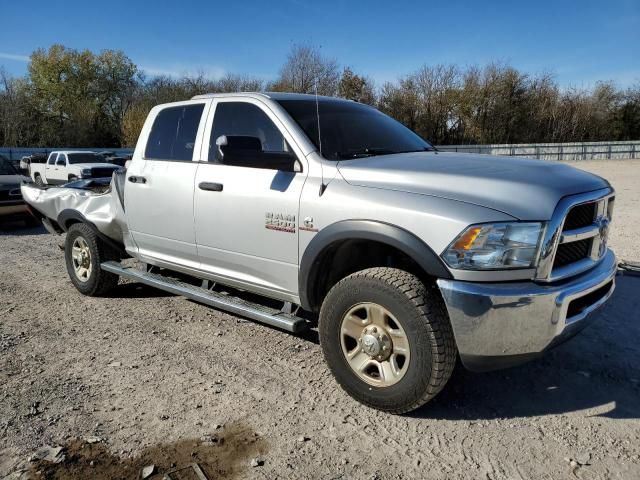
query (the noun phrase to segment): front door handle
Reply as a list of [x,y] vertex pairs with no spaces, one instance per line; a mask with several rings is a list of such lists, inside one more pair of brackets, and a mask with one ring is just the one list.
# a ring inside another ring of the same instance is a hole
[[137,176],[129,176],[128,179],[129,182],[134,183],[146,183],[146,179],[145,177]]
[[222,192],[223,190],[223,184],[219,183],[209,182],[201,182],[198,187],[202,190],[218,192]]

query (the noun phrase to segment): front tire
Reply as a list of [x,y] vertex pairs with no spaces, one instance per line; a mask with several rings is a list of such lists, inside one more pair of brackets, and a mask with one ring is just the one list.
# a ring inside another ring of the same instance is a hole
[[35,174],[34,179],[36,185],[40,187],[44,187],[44,183],[42,179],[40,174]]
[[322,305],[319,324],[320,341],[327,364],[341,387],[353,398],[373,408],[396,414],[406,413],[425,404],[439,393],[450,377],[456,362],[457,354],[453,333],[438,287],[423,284],[416,276],[404,271],[387,267],[368,269],[354,273],[337,283],[328,293]]
[[93,229],[84,223],[76,223],[71,226],[67,232],[65,244],[65,257],[68,274],[75,287],[83,294],[89,296],[103,296],[118,284],[118,275],[100,269],[100,263],[111,260],[118,260],[118,256],[114,249],[101,240]]

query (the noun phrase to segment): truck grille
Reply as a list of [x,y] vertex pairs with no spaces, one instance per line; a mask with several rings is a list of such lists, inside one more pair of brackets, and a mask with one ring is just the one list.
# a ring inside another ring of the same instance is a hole
[[18,188],[14,188],[16,189],[8,190],[0,190],[0,201],[4,201],[11,200],[13,201],[22,199],[22,195],[20,189]]
[[592,268],[607,252],[606,244],[608,239],[609,226],[613,210],[614,198],[610,190],[601,190],[596,192],[578,195],[561,200],[548,226],[538,268],[537,279],[544,281],[553,281],[572,276]]
[[572,263],[576,262],[589,256],[591,248],[592,239],[586,239],[578,241],[559,245],[556,254],[554,261],[553,268],[556,268],[568,265]]
[[94,178],[111,177],[115,169],[113,168],[92,168],[91,171],[91,176]]
[[563,231],[585,227],[593,224],[597,211],[597,203],[595,202],[578,205],[572,208],[569,212],[564,223]]

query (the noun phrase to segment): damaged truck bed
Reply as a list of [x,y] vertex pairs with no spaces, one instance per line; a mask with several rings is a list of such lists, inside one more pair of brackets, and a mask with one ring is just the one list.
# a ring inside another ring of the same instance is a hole
[[74,181],[61,186],[40,186],[31,183],[22,185],[21,189],[24,199],[35,211],[36,215],[41,216],[44,226],[52,233],[57,234],[67,230],[70,225],[76,222],[86,223],[93,227],[101,236],[105,237],[122,249],[130,243],[124,210],[124,194],[123,183],[125,179],[125,169],[114,173],[113,178],[98,178]]

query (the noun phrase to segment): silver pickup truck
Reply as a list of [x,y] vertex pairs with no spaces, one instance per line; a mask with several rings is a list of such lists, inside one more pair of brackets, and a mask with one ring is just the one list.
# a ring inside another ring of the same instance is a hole
[[66,233],[66,263],[71,282],[85,295],[104,295],[122,276],[292,332],[316,326],[327,365],[345,391],[366,405],[393,413],[407,412],[431,400],[447,382],[459,357],[467,370],[480,371],[512,366],[535,357],[582,329],[613,293],[617,260],[606,244],[615,193],[606,180],[562,164],[533,160],[440,152],[404,126],[369,106],[340,99],[281,93],[210,94],[153,108],[144,125],[130,165],[106,181],[84,180],[62,187],[22,186],[24,197],[41,215],[51,232]]

